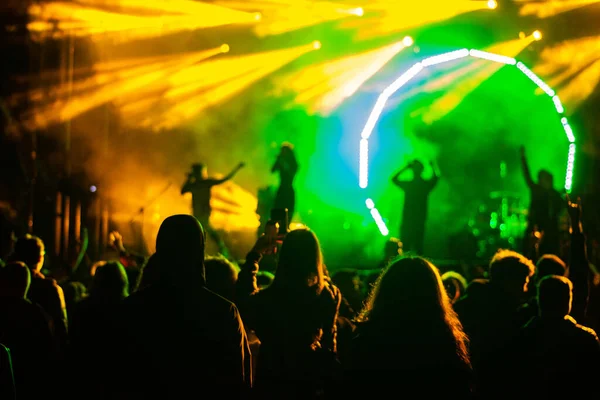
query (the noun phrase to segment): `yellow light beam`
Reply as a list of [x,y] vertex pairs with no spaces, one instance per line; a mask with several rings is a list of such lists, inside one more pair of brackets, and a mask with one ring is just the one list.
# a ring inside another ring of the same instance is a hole
[[254,32],[260,37],[285,33],[326,22],[351,17],[362,16],[362,9],[353,5],[348,5],[336,2],[299,0],[295,1],[278,0],[250,1],[222,0],[215,3],[224,7],[247,11],[252,11],[259,12],[261,16],[261,22],[254,27]]
[[361,18],[347,20],[342,22],[341,27],[358,29],[357,35],[358,39],[369,39],[394,33],[445,20],[470,12],[482,10],[490,10],[487,2],[463,0],[452,1],[442,0],[429,0],[425,2],[408,2],[392,0],[372,0],[364,4],[365,16]]
[[[194,64],[221,53],[221,47],[203,51],[183,57],[172,56],[166,61],[153,63],[149,65],[99,74],[90,78],[72,84],[73,92],[69,91],[68,85],[61,85],[50,92],[59,97],[50,104],[33,108],[24,119],[24,125],[29,129],[41,128],[53,123],[67,121],[82,113],[126,95],[137,92],[153,85],[163,85],[164,79],[185,66]],[[37,91],[33,91],[33,96],[38,96]]]
[[[477,67],[468,66],[464,67],[467,72],[463,72],[463,78],[459,79],[447,92],[427,107],[424,107],[412,113],[412,117],[420,115],[424,123],[430,124],[444,117],[457,107],[470,94],[505,65],[501,63],[485,60],[478,60],[473,62]],[[515,57],[530,44],[535,40],[532,35],[522,39],[516,39],[504,42],[488,47],[484,51],[495,54],[511,57]]]
[[306,68],[278,79],[277,86],[296,93],[295,102],[306,105],[309,110],[326,115],[335,109],[347,98],[351,96],[370,78],[375,74],[388,62],[405,47],[404,40],[384,47],[354,55],[320,63]]
[[524,3],[519,12],[520,16],[535,16],[539,18],[547,18],[555,15],[591,5],[594,4],[600,3],[600,0],[564,0],[558,1],[554,0],[546,1],[539,1],[533,2],[526,0],[517,0],[518,3]]
[[549,86],[556,90],[562,102],[566,107],[567,112],[573,113],[594,90],[600,82],[600,35],[569,40],[543,50],[540,56],[541,60],[532,70],[540,76],[544,77]]
[[[125,121],[156,130],[173,128],[195,117],[203,110],[227,100],[259,80],[265,77],[308,52],[315,51],[313,43],[305,45],[286,49],[270,51],[246,56],[229,57],[200,64],[181,69],[166,80],[167,89],[154,93],[153,101],[139,99],[135,107],[131,107],[127,98],[120,103]],[[141,116],[145,118],[136,118]]]
[[[59,35],[89,36],[94,40],[103,40],[107,34],[114,40],[129,40],[159,36],[179,31],[234,24],[256,23],[256,16],[251,13],[229,9],[215,5],[201,2],[179,0],[173,3],[155,0],[147,2],[146,8],[139,9],[137,13],[126,13],[123,9],[129,3],[135,3],[140,8],[142,2],[126,0],[109,2],[115,10],[110,12],[104,6],[106,2],[87,0],[85,5],[63,2],[53,2],[30,5],[28,11],[31,21],[28,25],[29,31],[35,34],[33,38],[44,37],[38,34]],[[160,4],[168,9],[159,13],[149,14],[148,9],[154,5],[154,11],[160,11]],[[174,11],[174,4],[182,7],[178,11]]]

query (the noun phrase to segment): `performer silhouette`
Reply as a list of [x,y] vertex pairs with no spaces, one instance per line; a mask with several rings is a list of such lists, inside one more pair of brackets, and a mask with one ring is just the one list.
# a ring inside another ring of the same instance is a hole
[[212,211],[210,203],[212,187],[223,183],[233,178],[238,171],[246,165],[243,163],[238,164],[228,175],[221,179],[209,178],[206,166],[201,163],[192,164],[192,171],[189,173],[186,181],[182,187],[181,194],[192,193],[192,207],[194,217],[198,219],[206,231],[219,246],[221,253],[226,254],[226,249],[222,241],[218,234],[212,227],[209,220]]
[[291,222],[295,209],[295,192],[293,186],[293,182],[298,169],[297,161],[293,149],[293,145],[287,143],[282,144],[280,152],[271,170],[272,173],[278,172],[280,176],[280,184],[275,197],[274,208],[288,208],[288,221]]
[[[528,221],[523,252],[526,256],[536,259],[540,256],[546,254],[553,254],[558,255],[560,252],[560,238],[559,221],[560,215],[566,208],[566,202],[562,197],[559,192],[554,189],[553,184],[553,176],[549,171],[541,169],[538,173],[538,179],[537,183],[533,181],[526,157],[525,148],[521,147],[520,151],[522,168],[525,180],[530,192],[530,204],[527,217]],[[539,232],[541,236],[541,240],[537,249],[532,248],[532,236],[535,232]]]
[[[433,163],[431,163],[434,175],[430,180],[423,179],[422,174],[425,166],[419,161],[415,160],[398,171],[392,178],[392,182],[398,187],[404,191],[405,195],[400,238],[403,244],[403,250],[406,252],[411,252],[422,255],[423,253],[425,229],[425,225],[427,217],[428,199],[429,194],[436,185],[439,179]],[[409,170],[413,170],[413,179],[408,181],[400,180],[400,175]]]

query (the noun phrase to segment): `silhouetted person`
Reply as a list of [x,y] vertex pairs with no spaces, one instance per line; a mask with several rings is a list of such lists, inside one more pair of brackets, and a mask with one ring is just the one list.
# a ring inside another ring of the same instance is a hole
[[477,391],[484,397],[500,397],[507,394],[508,375],[513,355],[511,351],[522,326],[533,316],[533,310],[525,305],[528,284],[535,271],[533,263],[522,255],[510,250],[499,250],[490,261],[489,284],[482,281],[472,288],[472,283],[467,290],[467,294],[454,305],[470,341],[471,358],[475,372]]
[[267,235],[261,236],[248,256],[238,276],[238,288],[237,301],[248,329],[253,329],[261,342],[260,355],[257,362],[256,388],[259,399],[316,399],[332,377],[336,363],[336,324],[341,298],[339,290],[329,282],[325,274],[320,246],[315,234],[306,228],[288,232],[282,244],[274,280],[268,288],[261,290],[257,288],[256,275],[259,268],[258,263],[262,256],[274,246],[273,238]]
[[293,185],[295,176],[298,170],[298,165],[292,144],[287,143],[282,144],[280,152],[271,170],[272,173],[278,172],[280,177],[280,184],[276,194],[273,207],[280,209],[288,209],[288,221],[291,222],[295,211],[295,193]]
[[526,393],[537,398],[581,398],[597,395],[597,380],[600,373],[600,343],[596,334],[592,329],[579,325],[570,315],[572,300],[572,282],[563,276],[549,275],[539,281],[537,293],[539,315],[534,318],[523,328],[521,343],[524,358],[527,362],[518,361],[515,366],[523,368],[524,372],[521,376],[527,376],[527,381],[521,382],[522,388],[521,393]]
[[251,381],[250,355],[245,330],[235,305],[206,289],[204,264],[205,242],[203,229],[197,219],[188,215],[174,215],[163,221],[158,233],[156,243],[156,254],[161,280],[129,296],[124,302],[118,323],[114,325],[106,370],[110,374],[102,380],[109,384],[107,397],[123,396],[129,399],[206,397],[240,398],[248,389]]
[[16,387],[19,399],[37,399],[47,397],[57,393],[53,388],[54,373],[60,367],[57,363],[56,344],[50,328],[50,318],[45,314],[40,306],[31,302],[26,298],[31,282],[31,274],[26,265],[20,262],[11,262],[0,269],[0,343],[8,347],[11,353]]
[[[530,191],[530,203],[527,217],[528,221],[528,225],[525,234],[525,245],[524,254],[529,257],[534,259],[543,254],[559,254],[560,248],[559,219],[561,213],[565,208],[565,202],[559,193],[553,186],[553,176],[548,171],[543,169],[538,172],[538,179],[537,183],[533,181],[527,160],[524,147],[521,147],[521,160],[524,177],[527,185]],[[538,252],[532,249],[531,240],[532,234],[537,231],[542,234]]]
[[[392,182],[398,187],[404,191],[405,197],[402,218],[402,224],[400,232],[400,238],[403,244],[403,250],[406,252],[414,252],[421,255],[423,254],[425,230],[428,208],[428,198],[430,193],[436,185],[439,179],[432,162],[433,177],[429,180],[425,180],[422,176],[424,170],[424,166],[420,161],[415,160],[397,172],[392,178]],[[413,179],[409,181],[400,180],[400,176],[408,170],[413,170]]]
[[97,268],[94,274],[89,296],[74,307],[70,328],[71,350],[70,359],[72,370],[71,376],[75,378],[73,383],[77,389],[74,393],[85,396],[93,395],[93,385],[91,381],[98,378],[102,371],[96,361],[102,357],[103,348],[97,344],[105,340],[108,328],[114,319],[121,303],[129,294],[129,284],[125,267],[117,260],[104,263]]
[[449,398],[468,398],[471,392],[472,376],[467,348],[467,338],[446,294],[437,268],[421,257],[406,257],[393,262],[383,273],[375,284],[358,320],[357,335],[353,342],[350,360],[345,373],[346,389],[350,398],[388,398],[393,392],[399,398],[434,398],[439,395]]
[[199,163],[192,165],[192,171],[189,173],[186,181],[182,187],[181,194],[192,193],[192,208],[194,217],[199,221],[205,230],[218,245],[223,252],[224,246],[220,238],[210,224],[210,218],[212,210],[210,202],[211,198],[211,193],[212,187],[222,184],[232,179],[245,164],[243,163],[238,164],[229,174],[224,177],[219,179],[213,178],[209,178],[206,165]]
[[539,258],[536,264],[536,273],[535,277],[537,282],[538,282],[543,278],[550,275],[566,276],[567,271],[567,267],[564,261],[561,260],[558,256],[551,254],[546,254]]
[[65,351],[67,344],[67,313],[63,290],[54,279],[46,278],[41,271],[45,258],[45,247],[43,242],[40,238],[28,234],[19,238],[15,244],[11,260],[25,263],[31,271],[31,283],[28,293],[28,298],[34,303],[39,304],[46,313],[50,316],[52,324],[53,331],[60,345],[60,352]]

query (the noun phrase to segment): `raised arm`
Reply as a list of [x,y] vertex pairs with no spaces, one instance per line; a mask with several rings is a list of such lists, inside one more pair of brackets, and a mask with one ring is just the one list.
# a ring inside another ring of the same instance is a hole
[[432,190],[437,184],[439,180],[439,173],[434,162],[432,161],[431,160],[430,164],[433,174],[432,178],[430,180],[430,184]]
[[579,201],[575,203],[570,201],[567,197],[568,204],[567,207],[569,213],[571,224],[571,234],[569,264],[569,278],[573,284],[573,291],[572,314],[575,319],[584,322],[589,297],[591,273],[590,267],[586,252],[585,245],[586,242],[581,223],[581,206]]
[[243,163],[239,163],[229,174],[224,177],[220,179],[214,180],[214,184],[221,184],[232,179],[237,173],[240,169],[244,167],[246,165]]
[[191,192],[193,185],[196,181],[196,178],[189,174],[186,181],[182,187],[181,189],[181,193],[183,196],[183,194]]
[[412,164],[408,164],[398,171],[392,178],[392,183],[393,183],[397,186],[402,189],[406,189],[406,181],[404,181],[400,180],[400,176],[406,171],[410,169],[412,166]]
[[534,182],[531,176],[531,173],[528,164],[525,151],[525,147],[521,146],[520,150],[521,160],[522,169],[523,173],[527,186],[531,188],[532,187],[534,186]]

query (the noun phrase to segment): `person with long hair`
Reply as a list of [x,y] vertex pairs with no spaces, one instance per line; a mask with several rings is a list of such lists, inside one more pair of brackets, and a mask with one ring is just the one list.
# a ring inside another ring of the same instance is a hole
[[298,169],[298,165],[293,146],[289,143],[283,143],[281,147],[280,152],[271,170],[272,173],[278,172],[280,177],[280,184],[275,197],[274,208],[283,209],[288,209],[288,222],[291,222],[293,216],[295,211],[295,192],[293,186],[294,179]]
[[410,398],[427,398],[433,395],[442,395],[449,398],[465,398],[471,395],[471,369],[467,346],[468,340],[454,311],[444,287],[438,269],[423,257],[403,257],[392,263],[378,278],[357,320],[357,335],[353,341],[350,360],[345,371],[345,388],[355,394],[368,394],[374,398],[388,393],[399,392],[398,397],[404,395]]
[[246,327],[254,331],[261,342],[260,355],[258,356],[255,386],[260,398],[315,399],[322,392],[333,371],[336,361],[336,322],[341,300],[341,293],[328,279],[323,263],[320,245],[314,233],[306,228],[288,232],[281,246],[277,268],[273,282],[267,289],[259,290],[256,284],[259,260],[274,244],[268,235],[261,236],[250,253],[238,276],[238,295],[236,300]]

